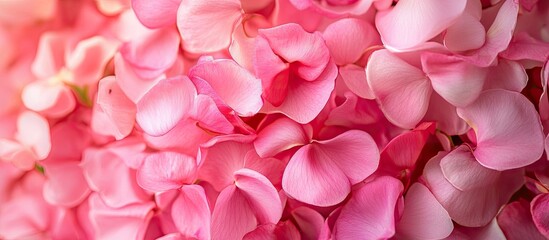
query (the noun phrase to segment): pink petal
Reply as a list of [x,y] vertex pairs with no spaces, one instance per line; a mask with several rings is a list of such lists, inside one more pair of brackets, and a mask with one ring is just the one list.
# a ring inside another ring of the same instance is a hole
[[38,159],[38,160],[45,159],[49,155],[51,148],[50,128],[48,122],[45,118],[38,114],[30,111],[25,111],[18,116],[17,123],[17,127],[18,131],[15,137],[20,143],[29,148],[32,149]]
[[457,52],[477,49],[483,46],[486,40],[486,31],[484,27],[481,23],[478,18],[468,13],[464,13],[453,25],[448,28],[444,37],[444,44],[450,51]]
[[387,239],[392,237],[395,233],[395,213],[397,206],[402,199],[401,195],[403,191],[403,187],[400,181],[390,177],[379,177],[353,192],[351,199],[344,205],[334,227],[335,239]]
[[[329,206],[334,205],[342,201],[350,191],[350,185],[360,182],[370,175],[376,170],[379,163],[379,151],[376,144],[369,134],[358,130],[350,130],[332,139],[310,144],[301,148],[292,156],[284,173],[282,184],[284,189],[289,195],[298,200],[307,203],[318,206]],[[304,186],[307,191],[303,191]]]
[[424,53],[421,57],[423,69],[431,81],[434,90],[442,96],[446,100],[453,105],[459,107],[466,106],[474,101],[479,95],[483,88],[487,73],[486,69],[474,66],[465,62],[457,57],[447,55],[432,53]]
[[418,183],[414,183],[409,189],[405,199],[404,210],[402,214],[402,218],[398,222],[396,227],[398,237],[406,239],[443,239],[450,235],[450,234],[454,228],[453,223],[448,213],[436,199],[429,190],[429,189],[422,184]]
[[[142,202],[151,197],[145,193],[141,187],[137,184],[135,171],[127,167],[121,159],[111,152],[93,149],[89,149],[84,152],[83,160],[81,164],[85,177],[91,189],[99,194],[102,200],[109,206],[116,208],[138,202]],[[116,176],[116,179],[104,177],[106,176]],[[113,179],[117,183],[113,184]]]
[[496,59],[498,54],[507,48],[512,38],[514,29],[516,24],[519,7],[518,3],[514,0],[505,0],[500,2],[502,4],[492,24],[486,34],[486,40],[484,46],[471,54],[464,56],[464,59],[480,67],[486,67],[491,65]]
[[228,47],[230,43],[233,30],[235,26],[240,20],[242,16],[242,11],[240,1],[236,0],[220,0],[204,1],[182,0],[181,4],[178,9],[177,16],[177,24],[183,43],[184,48],[188,51],[196,53],[209,52],[215,52]]
[[171,214],[175,224],[180,232],[187,238],[206,239],[210,239],[210,210],[204,190],[201,186],[195,185],[186,185],[181,188],[181,192],[176,200],[174,201]]
[[540,120],[534,107],[528,100],[528,99],[519,93],[502,90],[490,90],[481,94],[477,100],[473,103],[464,108],[457,108],[458,115],[469,123],[475,131],[477,138],[477,147],[474,152],[475,157],[482,165],[495,170],[504,170],[522,167],[530,164],[538,160],[541,156],[543,152],[543,141],[544,137]]
[[460,145],[441,159],[440,166],[444,177],[456,188],[462,191],[466,191],[473,190],[473,188],[484,187],[488,187],[496,183],[499,176],[499,172],[491,169],[486,168],[479,164],[474,157],[471,149],[465,145]]
[[174,152],[161,152],[148,155],[143,162],[143,165],[137,170],[137,181],[140,186],[147,190],[154,192],[160,192],[179,188],[185,184],[191,184],[196,179],[197,169],[196,162],[194,158],[187,155]]
[[537,196],[532,200],[531,204],[531,208],[532,216],[534,223],[541,234],[547,238],[549,238],[549,216],[548,212],[549,206],[549,194],[542,194]]
[[321,214],[314,210],[307,207],[303,206],[295,209],[291,212],[292,216],[300,230],[302,235],[302,239],[307,240],[313,240],[318,239],[322,228],[324,224],[324,218]]
[[498,65],[490,67],[484,87],[484,89],[504,89],[517,92],[521,92],[526,86],[528,81],[528,76],[523,66],[519,62],[511,61],[504,59],[498,59]]
[[234,182],[234,172],[244,167],[245,163],[245,158],[248,152],[254,149],[250,137],[241,135],[226,135],[226,138],[215,138],[210,141],[211,146],[204,146],[201,150],[202,156],[201,165],[199,171],[199,178],[209,182],[218,191],[220,191],[227,186]]
[[297,146],[301,146],[306,144],[309,142],[309,138],[301,125],[290,119],[282,117],[276,120],[267,126],[259,132],[255,141],[254,142],[254,146],[259,156],[264,157],[272,157],[279,153]]
[[88,195],[91,191],[84,177],[83,172],[77,161],[66,161],[66,162],[55,164],[48,164],[45,166],[48,179],[44,185],[43,192],[45,200],[51,204],[66,207],[74,207],[80,204]]
[[156,137],[154,136],[144,135],[144,138],[148,145],[159,150],[164,150],[168,149],[186,154],[190,156],[196,156],[200,144],[205,143],[213,137],[210,133],[206,132],[203,128],[199,127],[197,121],[189,118],[182,120],[172,129],[164,135]]
[[471,128],[467,124],[463,119],[459,117],[456,111],[456,107],[448,102],[437,93],[436,92],[431,95],[428,110],[423,119],[423,121],[432,121],[437,123],[437,128],[442,131],[449,135],[461,135],[466,133]]
[[355,18],[344,18],[329,25],[323,32],[323,37],[330,52],[336,64],[341,65],[349,64],[357,62],[367,48],[379,41],[377,33],[374,27],[368,22]]
[[60,69],[65,65],[65,54],[67,38],[66,34],[62,34],[51,32],[42,35],[38,43],[38,47],[37,52],[31,67],[33,74],[40,78],[45,79],[53,76],[57,74]]
[[386,50],[380,50],[373,53],[366,68],[367,79],[370,86],[380,105],[380,107],[389,121],[398,126],[404,128],[412,128],[421,121],[427,110],[432,90],[430,82],[424,73],[419,69],[407,63],[398,57]]
[[251,209],[254,213],[257,219],[259,224],[272,223],[277,223],[280,219],[282,215],[282,203],[278,194],[278,191],[266,177],[255,171],[244,168],[236,171],[234,174],[235,185],[246,199]]
[[107,206],[97,194],[90,195],[90,209],[89,216],[94,232],[94,236],[97,238],[110,240],[125,239],[142,239],[148,226],[148,223],[153,213],[154,203],[150,202],[134,204],[115,209]]
[[73,111],[76,105],[76,101],[73,94],[70,89],[65,86],[61,83],[52,84],[47,81],[37,81],[26,85],[21,94],[21,97],[24,104],[28,109],[42,113],[42,114],[54,117],[62,117]]
[[114,63],[115,75],[117,79],[117,82],[122,90],[126,95],[132,102],[136,103],[152,88],[164,77],[160,77],[152,79],[147,79],[139,77],[134,71],[130,63],[126,62],[120,53],[117,53],[114,58]]
[[67,58],[66,67],[77,78],[70,79],[69,83],[80,86],[96,84],[104,74],[107,63],[112,59],[118,47],[117,43],[99,36],[96,36],[80,41]]
[[99,84],[96,102],[102,110],[107,116],[110,124],[114,125],[114,137],[118,140],[123,139],[131,133],[134,127],[135,123],[136,106],[122,91],[116,81],[115,77],[106,77],[99,82]]
[[286,166],[285,162],[282,161],[276,158],[263,158],[259,157],[255,151],[251,150],[246,154],[245,161],[245,167],[253,170],[265,176],[275,187],[279,188],[282,178],[283,173]]
[[[467,191],[462,191],[456,188],[448,181],[441,168],[441,159],[446,155],[441,152],[430,160],[425,167],[423,174],[424,179],[427,185],[433,194],[449,214],[453,221],[463,226],[472,227],[479,227],[488,224],[496,215],[501,206],[509,201],[510,197],[524,184],[523,175],[523,170],[519,169],[500,172],[493,171],[484,177],[490,179],[496,178],[493,184],[486,185],[482,182],[475,182],[475,186],[470,186]],[[465,166],[469,168],[483,167],[477,164],[477,166],[471,165]],[[464,172],[454,172],[455,174]],[[456,179],[456,176],[451,178]]]
[[236,62],[229,60],[214,60],[200,63],[191,69],[189,73],[190,79],[199,78],[206,81],[217,94],[222,101],[237,112],[241,116],[251,116],[255,114],[259,111],[263,104],[261,97],[262,91],[261,80],[256,78],[249,72],[245,69],[239,66]]
[[120,48],[120,52],[125,61],[130,65],[135,73],[141,78],[152,79],[158,77],[167,70],[175,63],[180,46],[179,37],[175,30],[167,29],[149,31],[143,34],[129,42],[124,43]]
[[376,26],[380,33],[383,43],[388,47],[399,51],[411,49],[425,42],[434,37],[457,21],[464,11],[467,1],[465,0],[449,1],[427,0],[410,0],[398,2],[392,9],[379,12],[376,16]]
[[190,80],[186,77],[175,77],[168,79],[162,80],[147,93],[143,97],[137,104],[137,111],[136,120],[144,131],[146,133],[153,136],[159,136],[165,134],[173,128],[187,113],[192,107],[197,94],[194,86]]
[[498,224],[505,235],[507,239],[511,240],[528,239],[537,240],[541,240],[546,239],[538,230],[534,224],[530,210],[530,204],[525,200],[521,200],[513,202],[505,206],[499,214],[497,218]]
[[157,28],[166,27],[175,24],[177,15],[177,9],[180,4],[181,0],[162,0],[158,1],[136,0],[132,0],[132,7],[137,17],[141,23],[149,28]]
[[322,158],[333,161],[338,167],[349,179],[351,184],[356,184],[372,174],[377,168],[379,163],[380,155],[379,151],[375,142],[368,133],[358,130],[349,130],[329,140],[319,141],[316,150],[318,151],[316,156],[317,160],[323,161]]
[[349,193],[351,185],[350,181],[342,170],[340,170],[333,160],[323,155],[319,155],[318,150],[319,147],[315,145],[306,145],[298,150],[291,158],[284,172],[282,182],[282,186],[285,192],[291,197],[302,202],[317,206],[329,206],[337,204],[343,201]]
[[195,119],[199,122],[200,126],[206,128],[211,131],[221,133],[231,133],[234,131],[234,127],[230,121],[221,113],[218,107],[212,98],[208,96],[203,94],[199,94],[195,101],[195,107],[191,113],[191,117]]
[[511,60],[522,60],[527,59],[541,62],[545,62],[549,57],[549,44],[546,42],[537,39],[524,32],[521,32],[514,36],[509,45],[507,49],[498,55],[502,57]]
[[362,67],[352,64],[350,64],[339,68],[339,72],[343,80],[350,90],[357,95],[362,98],[369,99],[375,99],[374,94],[371,89],[366,78],[365,69]]
[[291,221],[288,220],[284,222],[280,222],[277,224],[266,224],[258,226],[256,229],[246,234],[243,238],[243,240],[266,240],[277,239],[294,240],[298,240],[302,239],[299,231],[296,227]]
[[255,229],[258,224],[258,222],[247,202],[246,198],[242,192],[238,190],[236,186],[230,185],[221,192],[218,197],[212,215],[212,239],[217,239],[238,240],[242,239],[245,234]]
[[6,139],[0,139],[0,160],[10,162],[19,169],[24,170],[30,170],[35,167],[36,155],[31,151],[24,146],[17,142]]

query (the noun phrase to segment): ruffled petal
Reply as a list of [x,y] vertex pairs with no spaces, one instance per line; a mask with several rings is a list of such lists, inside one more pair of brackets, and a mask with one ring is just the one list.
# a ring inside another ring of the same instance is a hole
[[148,155],[144,160],[142,165],[137,172],[137,181],[140,186],[147,190],[155,192],[160,192],[179,188],[185,184],[191,184],[196,179],[197,171],[196,161],[194,158],[187,155],[174,152],[161,152]]

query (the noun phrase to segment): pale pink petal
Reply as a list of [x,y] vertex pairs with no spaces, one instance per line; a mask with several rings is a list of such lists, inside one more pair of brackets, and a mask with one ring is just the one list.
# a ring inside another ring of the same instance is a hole
[[107,63],[113,58],[118,46],[119,45],[115,42],[99,36],[95,36],[81,41],[75,47],[67,58],[66,67],[75,78],[70,79],[66,82],[80,86],[96,84],[104,74]]
[[109,123],[113,126],[114,133],[112,132],[114,136],[117,140],[123,139],[131,133],[135,124],[136,106],[122,91],[116,81],[115,77],[111,76],[103,79],[99,82],[97,97],[96,102],[108,118]]
[[538,230],[534,224],[530,210],[530,204],[525,200],[521,199],[521,200],[513,202],[505,206],[499,214],[498,213],[497,222],[507,239],[512,240],[528,239],[537,240],[541,240],[546,239]]
[[484,87],[485,90],[490,89],[506,89],[511,91],[520,92],[526,87],[528,80],[528,76],[523,66],[519,62],[511,61],[504,59],[498,59],[498,65],[490,67]]
[[242,11],[240,1],[236,0],[218,0],[204,1],[182,0],[181,4],[178,9],[177,16],[177,25],[183,41],[183,45],[186,50],[196,53],[209,52],[215,52],[227,48],[230,43],[233,30],[242,17]]
[[483,89],[483,86],[486,78],[487,72],[486,68],[477,67],[466,62],[457,57],[447,55],[432,53],[424,53],[421,57],[423,69],[431,81],[433,89],[452,105],[460,107],[465,106],[473,102],[478,96]]
[[51,144],[50,129],[48,121],[45,118],[38,114],[30,111],[25,111],[19,115],[17,122],[17,127],[18,131],[15,137],[20,143],[29,148],[33,150],[39,160],[46,158],[49,154],[51,149]]
[[355,191],[349,201],[343,207],[334,227],[335,239],[387,239],[392,237],[395,233],[395,218],[399,216],[395,213],[399,204],[402,200],[403,184],[399,181],[390,177],[379,177],[363,186],[359,189]]
[[53,32],[49,32],[42,35],[38,43],[38,47],[36,55],[32,64],[32,71],[34,75],[40,78],[45,79],[53,76],[57,74],[60,69],[65,65],[65,53],[66,47],[67,35]]
[[272,157],[279,153],[297,146],[305,145],[309,142],[309,138],[301,125],[290,119],[282,117],[276,120],[267,126],[259,132],[254,142],[254,146],[259,156],[264,157]]
[[282,215],[282,203],[278,194],[278,191],[266,177],[255,171],[244,168],[236,171],[234,174],[234,183],[235,185],[246,199],[251,209],[256,217],[259,224],[272,223],[277,223],[280,219]]
[[409,0],[405,1],[400,1],[391,9],[377,13],[376,18],[376,26],[380,33],[383,42],[386,46],[396,50],[405,50],[413,48],[427,41],[440,33],[457,21],[464,11],[466,6],[467,0],[446,1],[430,0]]
[[47,81],[36,81],[25,86],[21,94],[21,97],[24,104],[28,109],[33,110],[52,117],[62,117],[73,111],[76,105],[76,101],[74,96],[70,89],[65,86],[61,83],[51,83]]
[[148,145],[159,150],[171,150],[183,153],[192,156],[196,156],[198,150],[200,145],[210,140],[213,136],[211,133],[206,132],[203,128],[199,127],[197,121],[189,118],[182,120],[172,129],[168,133],[157,137],[144,134],[144,138]]
[[303,206],[295,209],[291,212],[291,214],[300,230],[302,239],[307,240],[315,240],[319,238],[322,228],[324,224],[324,218],[321,214],[314,210],[307,207]]
[[30,170],[35,167],[36,155],[26,147],[17,142],[6,139],[0,139],[0,160],[11,162],[13,165],[22,170]]
[[152,30],[143,34],[129,42],[124,43],[120,48],[120,52],[125,61],[129,64],[137,75],[142,78],[150,79],[158,77],[168,69],[175,63],[179,49],[180,43],[179,37],[176,31],[171,29],[162,29],[158,30]]
[[91,191],[84,177],[82,168],[78,165],[79,161],[67,161],[62,163],[50,164],[45,165],[45,172],[48,179],[44,185],[43,192],[45,200],[51,204],[66,207],[74,207],[80,204],[88,195]]
[[321,150],[322,146],[310,145],[306,145],[298,150],[291,158],[284,172],[282,182],[282,186],[285,192],[291,197],[302,202],[317,206],[331,206],[342,202],[350,192],[351,185],[350,181],[345,174],[336,164],[333,160],[322,154]]
[[122,90],[126,95],[132,102],[136,103],[152,88],[163,78],[162,76],[157,78],[151,79],[147,79],[139,77],[134,71],[130,63],[126,62],[120,53],[117,53],[114,58],[114,63],[115,75],[117,79],[117,82]]
[[181,188],[181,192],[173,204],[171,215],[178,230],[187,238],[206,239],[210,239],[210,210],[204,190],[200,185],[186,185]]
[[[441,152],[430,160],[427,164],[423,172],[423,177],[426,184],[436,198],[448,212],[453,221],[463,226],[474,227],[479,227],[488,224],[496,215],[502,205],[508,202],[511,197],[524,183],[523,176],[524,173],[522,169],[518,169],[501,172],[494,171],[485,177],[490,178],[496,178],[495,183],[487,186],[483,182],[474,183],[480,186],[470,186],[470,190],[462,191],[454,187],[447,179],[441,170],[440,161],[446,155]],[[477,166],[471,165],[465,167],[483,167],[477,164]]]
[[[87,149],[84,153],[81,165],[86,179],[91,189],[99,194],[102,200],[109,206],[117,208],[138,202],[142,202],[150,198],[136,182],[136,175],[135,171],[127,167],[121,159],[111,152],[94,149]],[[104,176],[115,176],[115,178],[109,177]],[[112,183],[116,180],[116,184]]]
[[324,161],[326,160],[333,161],[344,174],[348,177],[351,184],[356,184],[372,174],[377,168],[379,163],[380,155],[377,145],[371,136],[366,132],[358,130],[349,130],[331,139],[323,141],[318,141],[318,144],[312,143],[318,147],[314,149],[318,151],[315,155],[316,161]]
[[241,240],[245,234],[255,229],[258,224],[258,222],[254,215],[254,213],[247,202],[247,200],[243,193],[234,185],[231,185],[221,191],[218,197],[212,215],[212,221],[211,228],[212,240]]
[[137,111],[136,120],[145,133],[154,136],[160,136],[165,134],[176,126],[176,125],[192,108],[197,94],[194,86],[188,78],[183,76],[162,80],[147,93],[143,97],[137,104]]
[[441,159],[440,166],[444,177],[456,188],[462,191],[467,191],[472,190],[475,188],[484,187],[488,187],[496,183],[499,176],[499,172],[482,166],[476,160],[473,155],[472,150],[469,146],[464,145],[460,145]]
[[241,67],[235,62],[231,60],[222,60],[205,61],[197,65],[190,70],[189,75],[191,79],[195,78],[199,78],[207,82],[223,102],[233,109],[241,116],[251,116],[255,114],[259,111],[263,104],[261,97],[262,91],[261,80],[256,78],[249,72],[245,69]]
[[344,18],[329,25],[323,32],[323,37],[329,50],[334,60],[337,65],[342,65],[354,63],[360,58],[367,48],[376,43],[379,42],[379,37],[374,27],[366,21],[355,18]]
[[130,8],[132,0],[98,0],[97,2],[96,0],[97,7],[100,12],[108,16],[110,16],[117,15],[126,10]]
[[140,186],[147,190],[155,192],[160,192],[179,188],[185,184],[191,184],[196,178],[197,172],[196,160],[192,157],[187,155],[174,152],[159,152],[157,153],[152,153],[145,158],[142,165],[137,172],[137,181]]
[[366,68],[367,80],[382,110],[389,121],[398,126],[404,128],[414,128],[421,120],[427,111],[432,89],[430,82],[425,74],[419,69],[407,63],[398,57],[386,50],[380,50],[373,53]]
[[98,194],[92,194],[89,199],[90,205],[89,218],[94,230],[94,236],[97,238],[109,240],[128,239],[139,239],[143,238],[149,222],[153,214],[154,202],[139,203],[128,205],[121,208],[112,208],[105,204]]
[[459,117],[456,111],[456,107],[451,104],[441,97],[438,93],[434,92],[431,96],[428,109],[422,121],[432,121],[437,123],[437,128],[449,135],[461,135],[466,133],[470,128],[468,124],[463,119]]
[[254,139],[247,136],[239,135],[226,135],[226,138],[215,138],[210,141],[211,145],[201,148],[202,159],[199,171],[199,178],[209,182],[218,191],[233,183],[234,179],[233,175],[235,171],[239,170],[245,166],[245,158],[248,152],[254,148],[250,141]]
[[253,149],[246,154],[245,161],[245,167],[253,170],[265,176],[275,187],[280,188],[283,173],[286,166],[285,162],[282,161],[276,158],[261,158]]
[[495,170],[504,170],[522,167],[530,164],[538,160],[542,155],[544,146],[543,142],[545,137],[543,133],[540,120],[534,107],[528,100],[528,99],[519,93],[503,90],[489,90],[481,94],[476,101],[466,107],[457,109],[458,115],[469,123],[476,132],[477,147],[474,152],[475,157],[482,165]]
[[540,194],[533,199],[531,203],[531,208],[532,216],[534,223],[541,234],[547,238],[549,238],[549,194]]
[[359,96],[359,97],[367,99],[375,99],[374,94],[371,89],[366,78],[365,68],[352,64],[350,64],[339,68],[339,73],[347,86],[351,91]]
[[[448,28],[444,36],[444,44],[450,51],[457,52],[477,49],[483,46],[485,42],[486,38],[486,31],[484,27],[481,23],[478,18],[468,13],[464,13],[453,25]],[[472,0],[467,2],[473,2]]]
[[517,21],[517,17],[519,9],[519,4],[514,0],[500,0],[501,6],[492,24],[486,34],[486,40],[484,45],[479,49],[470,54],[463,56],[465,60],[481,67],[491,66],[496,59],[498,54],[507,48],[512,38],[514,29]]
[[158,28],[170,26],[175,24],[177,15],[177,9],[181,2],[181,0],[161,0],[157,1],[139,0],[132,0],[131,3],[133,9],[137,17],[141,23],[149,28]]
[[454,228],[453,223],[448,213],[436,199],[429,190],[429,189],[422,184],[418,183],[414,183],[409,189],[405,198],[403,215],[396,226],[397,232],[397,236],[404,239],[442,239],[448,236]]

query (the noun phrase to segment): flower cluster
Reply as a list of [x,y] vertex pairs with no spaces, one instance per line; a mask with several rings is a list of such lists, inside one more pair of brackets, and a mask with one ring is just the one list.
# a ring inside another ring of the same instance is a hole
[[544,149],[549,150],[549,102],[547,84],[549,77],[549,1],[539,0],[73,0],[1,0],[0,5],[0,223],[0,239],[159,239],[163,240],[200,239],[549,239],[549,162]]

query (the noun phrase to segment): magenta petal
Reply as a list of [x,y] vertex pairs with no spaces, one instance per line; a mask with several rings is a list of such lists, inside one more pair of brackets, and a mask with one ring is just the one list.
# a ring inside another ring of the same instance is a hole
[[204,189],[198,185],[186,185],[181,188],[181,193],[173,203],[171,213],[174,223],[179,231],[187,238],[195,238],[201,240],[210,239],[210,211]]
[[392,237],[395,233],[395,223],[397,214],[395,213],[397,206],[402,199],[403,186],[401,182],[396,179],[384,176],[386,177],[380,177],[366,184],[359,189],[353,192],[351,199],[344,205],[334,227],[335,237],[338,239],[387,239]]
[[177,25],[183,41],[183,45],[186,50],[196,53],[213,52],[221,50],[228,47],[230,43],[233,30],[238,21],[240,21],[242,15],[242,11],[240,1],[236,0],[213,0],[205,1],[183,0],[177,11]]
[[384,44],[388,47],[398,50],[405,50],[413,48],[425,42],[434,37],[453,24],[464,12],[467,1],[465,0],[446,1],[430,0],[410,0],[398,2],[395,7],[388,10],[379,12],[376,16],[376,26],[380,33]]
[[531,207],[532,217],[535,224],[538,230],[547,238],[549,238],[549,194],[542,194],[535,197],[531,203]]
[[254,146],[259,156],[264,157],[272,157],[281,152],[297,146],[305,145],[309,142],[309,138],[301,125],[290,119],[286,118],[279,118],[267,126],[259,132],[254,142]]
[[477,139],[477,147],[474,152],[475,157],[480,163],[486,167],[497,170],[504,170],[522,167],[530,164],[536,161],[541,157],[544,147],[544,136],[540,120],[534,107],[527,98],[519,93],[502,90],[489,90],[481,94],[476,101],[466,107],[457,109],[458,115],[469,123],[475,131]]
[[214,60],[200,63],[192,68],[189,73],[190,79],[199,78],[207,82],[223,102],[233,109],[241,116],[251,116],[255,114],[259,111],[263,104],[261,97],[262,91],[261,80],[256,78],[249,72],[245,69],[241,67],[235,62],[231,60]]
[[160,192],[179,188],[185,184],[191,184],[196,178],[197,172],[196,160],[192,157],[182,154],[174,152],[161,152],[148,155],[144,160],[142,165],[137,172],[137,181],[141,187],[147,190],[155,192]]
[[320,234],[322,228],[324,224],[324,218],[321,214],[314,210],[307,207],[303,206],[297,208],[293,210],[291,214],[295,221],[301,232],[302,238],[306,240],[312,240],[319,239]]
[[161,0],[157,1],[139,0],[131,0],[132,7],[137,17],[141,23],[149,28],[159,28],[164,27],[175,24],[177,15],[177,9],[182,0]]
[[143,97],[137,104],[137,111],[136,120],[144,131],[148,134],[154,136],[158,136],[163,135],[175,127],[178,122],[188,113],[194,104],[194,100],[197,94],[194,86],[190,80],[186,77],[175,77],[168,79],[162,80],[147,93]]
[[404,210],[400,219],[396,227],[398,236],[404,239],[443,239],[449,235],[454,228],[453,223],[448,213],[436,199],[429,190],[429,189],[422,184],[418,183],[413,183],[404,199],[405,201]]
[[414,128],[421,120],[426,113],[432,91],[430,82],[426,75],[419,69],[413,66],[386,50],[380,50],[373,53],[366,68],[367,79],[370,86],[380,105],[380,107],[389,121],[398,126],[404,128]]

